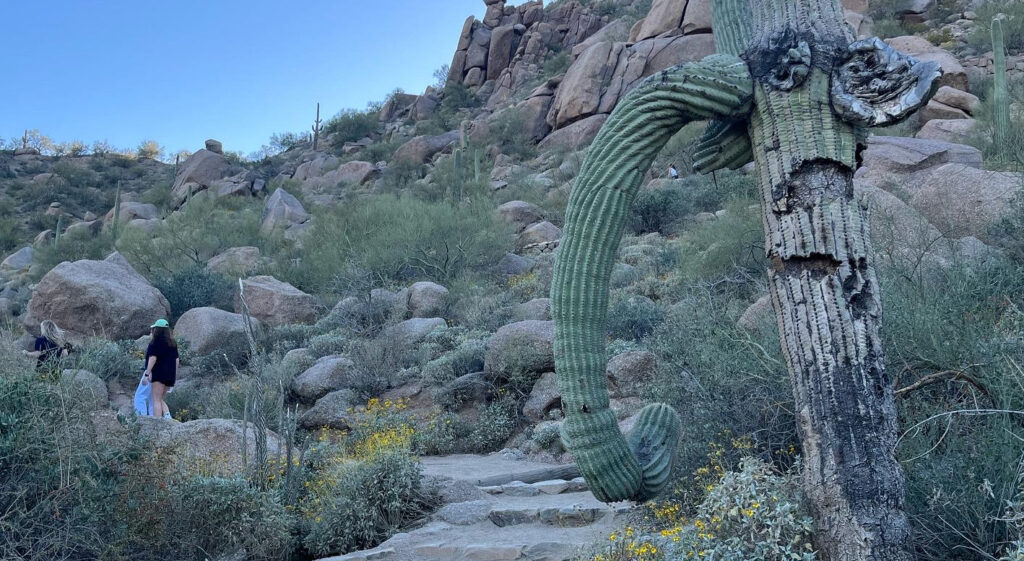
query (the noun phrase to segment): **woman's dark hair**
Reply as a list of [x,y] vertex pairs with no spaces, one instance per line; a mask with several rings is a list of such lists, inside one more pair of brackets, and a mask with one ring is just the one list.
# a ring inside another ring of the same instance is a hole
[[171,329],[166,327],[154,327],[152,330],[152,340],[163,344],[170,348],[177,348],[176,342],[172,335]]

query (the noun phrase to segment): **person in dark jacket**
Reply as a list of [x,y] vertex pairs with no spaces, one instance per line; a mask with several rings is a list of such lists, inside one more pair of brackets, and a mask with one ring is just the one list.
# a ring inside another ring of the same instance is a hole
[[170,417],[169,409],[164,399],[169,388],[174,387],[179,361],[178,349],[168,322],[164,319],[160,319],[151,326],[151,340],[146,351],[146,367],[145,376],[152,386],[152,415],[156,417]]
[[24,351],[26,355],[37,359],[36,369],[41,371],[44,367],[55,365],[59,359],[65,357],[69,354],[71,347],[66,338],[64,331],[51,320],[44,320],[40,325],[41,336],[36,338],[33,351]]

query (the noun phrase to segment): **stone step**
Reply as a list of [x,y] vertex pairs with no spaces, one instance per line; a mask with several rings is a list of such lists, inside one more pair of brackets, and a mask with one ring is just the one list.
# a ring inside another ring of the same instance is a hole
[[501,527],[538,523],[550,526],[563,527],[577,527],[590,525],[606,517],[614,517],[628,510],[628,505],[610,506],[600,502],[589,491],[554,495],[541,494],[530,496],[498,495],[491,499],[469,501],[450,504],[443,507],[435,514],[435,519],[454,525],[463,526],[482,523],[488,520],[496,526]]
[[615,529],[610,523],[601,527],[555,528],[539,524],[527,524],[508,527],[497,527],[491,524],[482,524],[466,527],[455,527],[435,522],[423,528],[406,534],[398,534],[377,548],[326,559],[320,561],[568,561],[579,558],[597,544],[607,539],[607,535]]
[[586,482],[581,476],[571,480],[558,479],[548,480],[532,483],[526,483],[522,481],[514,481],[500,485],[479,487],[483,491],[492,495],[498,495],[503,494],[517,496],[533,496],[541,494],[554,494],[579,492],[589,490]]
[[580,476],[579,468],[573,464],[548,464],[523,460],[510,460],[495,456],[482,456],[464,454],[460,455],[425,457],[420,458],[424,475],[448,477],[453,479],[467,481],[480,487],[499,486],[515,481],[526,483],[534,483],[552,480],[572,480]]

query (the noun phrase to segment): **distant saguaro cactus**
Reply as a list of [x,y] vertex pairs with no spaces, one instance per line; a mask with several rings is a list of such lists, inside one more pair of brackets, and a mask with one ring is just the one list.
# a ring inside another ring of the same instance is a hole
[[312,148],[315,152],[318,148],[319,137],[322,129],[321,125],[320,112],[320,105],[321,104],[317,103],[316,112],[316,116],[314,124],[312,127],[313,134],[312,143]]
[[117,185],[113,214],[113,220],[111,223],[111,232],[114,239],[116,241],[120,234],[121,202],[121,184],[119,180]]
[[55,227],[55,231],[53,244],[53,248],[55,252],[59,251],[59,248],[61,237],[63,219],[63,215],[58,215],[57,222]]
[[994,69],[993,92],[994,138],[997,149],[1002,150],[1007,144],[1010,135],[1011,127],[1007,86],[1007,76],[1004,40],[1000,14],[992,20],[991,33],[993,48],[993,63]]
[[700,62],[678,65],[647,78],[618,104],[591,145],[570,197],[552,288],[556,367],[565,416],[563,435],[593,493],[602,501],[645,500],[657,494],[669,479],[679,428],[678,416],[665,404],[647,405],[630,435],[622,436],[610,407],[605,378],[605,333],[609,280],[630,206],[653,159],[673,134],[691,120],[712,119],[700,142],[695,167],[702,173],[755,161],[770,269],[769,285],[794,390],[798,427],[804,446],[805,485],[813,506],[820,558],[830,561],[908,561],[910,556],[902,470],[895,457],[896,418],[891,385],[886,375],[878,329],[880,317],[879,290],[872,263],[867,210],[855,199],[852,180],[861,128],[888,125],[904,119],[930,99],[941,71],[936,63],[922,63],[896,51],[877,38],[856,42],[838,0],[712,0],[716,53]]

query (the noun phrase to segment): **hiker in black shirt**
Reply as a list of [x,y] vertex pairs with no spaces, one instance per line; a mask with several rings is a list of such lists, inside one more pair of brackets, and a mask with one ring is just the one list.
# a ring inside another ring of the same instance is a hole
[[167,320],[160,319],[151,326],[152,334],[146,353],[146,378],[152,383],[152,414],[156,417],[170,417],[169,409],[164,399],[168,389],[175,385],[176,373],[179,363],[178,349]]
[[40,324],[41,336],[36,338],[34,344],[34,350],[30,352],[24,351],[26,355],[37,359],[36,370],[41,370],[45,367],[55,365],[59,359],[67,356],[70,350],[70,345],[66,339],[65,333],[52,320],[45,320]]

